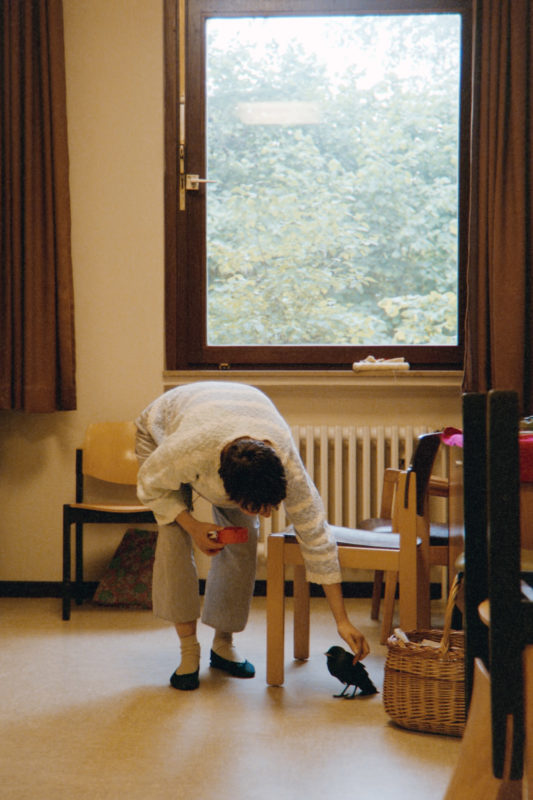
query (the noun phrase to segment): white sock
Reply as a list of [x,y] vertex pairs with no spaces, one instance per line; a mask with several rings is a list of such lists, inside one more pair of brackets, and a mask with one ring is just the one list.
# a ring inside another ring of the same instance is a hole
[[186,637],[180,638],[181,660],[180,664],[176,670],[176,674],[180,675],[194,673],[199,668],[200,658],[200,645],[195,634]]
[[232,662],[241,663],[245,660],[240,655],[233,645],[233,634],[226,632],[216,630],[213,642],[212,648],[215,653],[221,657]]

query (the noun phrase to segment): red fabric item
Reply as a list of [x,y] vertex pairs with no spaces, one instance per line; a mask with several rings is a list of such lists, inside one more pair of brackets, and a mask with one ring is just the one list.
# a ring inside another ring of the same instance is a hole
[[[519,438],[520,466],[520,478],[523,483],[533,483],[533,433],[522,433]],[[441,439],[442,443],[448,446],[454,446],[463,447],[463,434],[461,430],[453,427],[446,427],[441,434]]]
[[519,439],[520,445],[520,473],[521,481],[529,483],[533,481],[533,434],[521,434]]
[[248,541],[248,531],[246,527],[228,526],[218,531],[216,541],[225,544],[242,543]]

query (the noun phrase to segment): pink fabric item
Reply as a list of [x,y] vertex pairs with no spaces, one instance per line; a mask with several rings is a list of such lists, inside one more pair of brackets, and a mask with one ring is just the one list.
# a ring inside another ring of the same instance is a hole
[[449,446],[454,446],[463,447],[463,436],[462,431],[456,428],[452,427],[446,427],[443,431],[441,435],[441,441],[445,444]]
[[[533,483],[533,433],[520,434],[519,440],[520,460],[520,477],[522,482],[527,483]],[[448,446],[454,446],[463,447],[463,434],[461,430],[453,427],[446,427],[441,434],[441,439],[442,443]]]

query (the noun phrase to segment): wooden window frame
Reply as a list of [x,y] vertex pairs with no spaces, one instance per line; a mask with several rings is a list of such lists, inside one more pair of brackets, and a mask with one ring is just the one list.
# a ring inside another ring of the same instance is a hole
[[[205,153],[202,149],[204,128],[201,122],[203,100],[187,97],[185,119],[180,119],[180,100],[184,100],[185,85],[180,72],[180,61],[187,73],[204,81],[204,47],[186,47],[190,26],[199,26],[199,18],[191,20],[187,13],[187,0],[164,0],[165,160],[165,350],[167,370],[244,369],[343,369],[371,354],[377,358],[403,357],[416,369],[455,370],[463,368],[469,184],[472,39],[472,17],[471,0],[372,0],[290,0],[291,14],[402,13],[461,13],[463,22],[461,73],[461,107],[459,143],[458,324],[458,345],[376,346],[309,345],[305,346],[209,346],[205,341],[205,274],[196,274],[190,264],[205,263],[205,225],[195,225],[195,236],[190,235],[193,202],[201,202],[200,192],[194,199],[188,192],[185,210],[180,209],[180,134],[185,130],[199,124],[202,136],[186,145],[187,173],[205,174]],[[261,0],[230,0],[223,15],[241,16],[265,13]],[[219,0],[203,0],[203,17],[221,16]],[[187,18],[186,31],[179,24],[180,19]]]

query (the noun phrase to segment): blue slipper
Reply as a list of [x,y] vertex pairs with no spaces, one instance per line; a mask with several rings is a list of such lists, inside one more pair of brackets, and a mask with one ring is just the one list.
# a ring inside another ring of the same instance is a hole
[[199,686],[199,669],[192,673],[182,674],[173,673],[170,678],[170,683],[173,688],[185,691],[189,691],[197,689]]
[[234,662],[223,658],[211,650],[210,657],[210,666],[214,668],[220,669],[225,671],[234,677],[243,678],[253,678],[255,675],[255,669],[253,665],[246,660],[242,662]]

